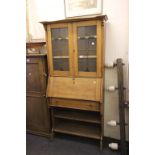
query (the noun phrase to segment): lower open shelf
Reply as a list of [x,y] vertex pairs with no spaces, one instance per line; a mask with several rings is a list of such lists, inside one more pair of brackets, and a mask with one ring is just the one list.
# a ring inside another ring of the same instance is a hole
[[56,118],[60,118],[70,120],[85,122],[93,123],[97,124],[101,124],[100,115],[99,113],[95,112],[91,112],[79,110],[65,109],[61,108],[57,108],[54,113],[54,117]]
[[90,125],[79,122],[80,123],[69,121],[62,121],[60,122],[55,124],[55,126],[53,130],[55,132],[63,133],[73,135],[84,137],[86,137],[96,139],[100,139],[101,137],[101,130],[99,125]]

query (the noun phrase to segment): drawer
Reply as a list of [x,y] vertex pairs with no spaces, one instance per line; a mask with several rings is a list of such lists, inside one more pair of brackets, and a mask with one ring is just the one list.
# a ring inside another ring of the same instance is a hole
[[58,107],[68,108],[75,109],[85,110],[94,111],[100,111],[100,103],[98,102],[89,101],[77,100],[60,99],[58,99],[60,98],[50,98],[49,102],[49,106]]

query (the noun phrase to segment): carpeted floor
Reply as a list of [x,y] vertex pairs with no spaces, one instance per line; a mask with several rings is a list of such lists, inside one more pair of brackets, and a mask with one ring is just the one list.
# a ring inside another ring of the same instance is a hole
[[27,134],[26,141],[26,155],[120,155],[120,153],[116,151],[113,151],[109,149],[106,147],[103,148],[103,151],[100,151],[99,148],[99,141],[86,139],[73,136],[60,135],[55,137],[53,141],[49,141],[49,139],[42,137],[29,134]]

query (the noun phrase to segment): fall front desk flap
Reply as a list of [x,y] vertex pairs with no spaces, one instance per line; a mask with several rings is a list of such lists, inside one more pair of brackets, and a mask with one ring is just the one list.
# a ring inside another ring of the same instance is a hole
[[72,99],[90,100],[93,101],[101,101],[102,96],[103,80],[100,78],[80,78],[62,77],[49,77],[48,80],[47,93],[47,97],[65,98]]

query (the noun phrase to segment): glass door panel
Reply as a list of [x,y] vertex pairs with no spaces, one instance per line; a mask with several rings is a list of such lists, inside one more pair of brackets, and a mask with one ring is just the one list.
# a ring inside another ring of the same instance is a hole
[[78,72],[96,72],[97,69],[96,64],[96,47],[96,25],[92,25],[90,26],[78,26],[77,29],[77,37],[78,59]]
[[69,49],[68,45],[69,47],[68,36],[68,28],[51,28],[51,35],[52,47],[53,63],[53,67],[54,71],[69,71]]

